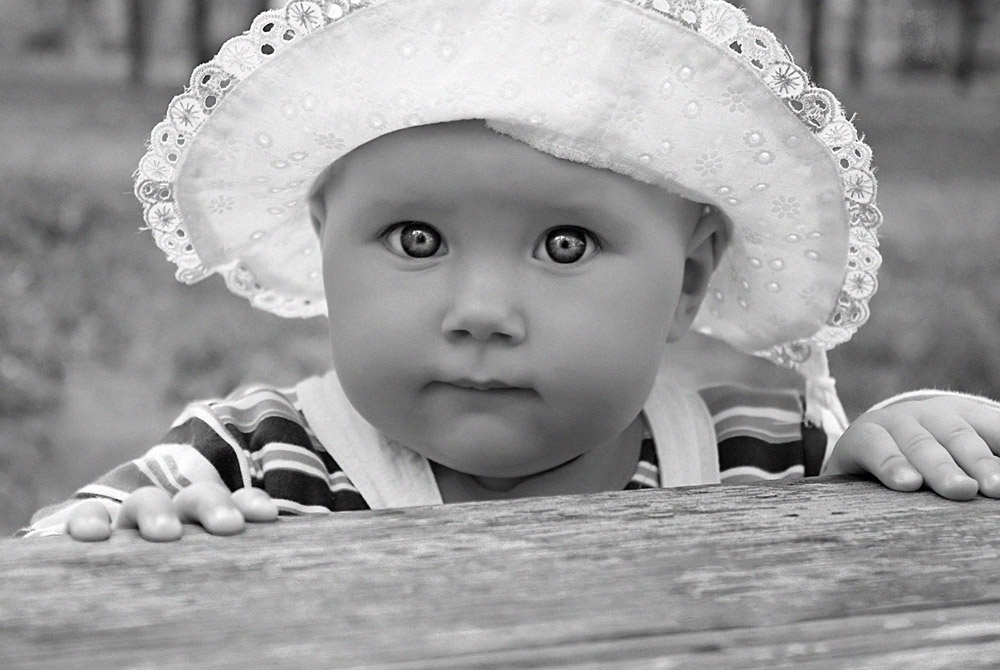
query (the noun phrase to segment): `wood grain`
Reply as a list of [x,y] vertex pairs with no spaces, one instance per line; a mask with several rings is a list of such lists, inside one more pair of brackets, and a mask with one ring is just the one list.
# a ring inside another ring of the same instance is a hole
[[540,668],[672,668],[763,667],[1000,668],[1000,576],[996,549],[1000,536],[1000,502],[981,498],[961,504],[928,493],[896,494],[871,481],[837,477],[768,485],[703,487],[544,498],[282,519],[233,538],[215,538],[190,526],[179,544],[150,544],[128,531],[100,544],[82,544],[63,538],[0,541],[0,667],[247,667],[438,668],[495,667]]

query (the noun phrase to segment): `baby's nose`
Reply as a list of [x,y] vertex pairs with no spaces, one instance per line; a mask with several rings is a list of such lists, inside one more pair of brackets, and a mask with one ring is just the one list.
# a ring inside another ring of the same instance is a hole
[[457,291],[454,302],[442,320],[442,332],[448,340],[454,342],[466,339],[482,342],[494,342],[514,345],[524,341],[526,334],[526,325],[523,315],[516,306],[511,294],[509,283],[499,279],[482,276],[467,282]]

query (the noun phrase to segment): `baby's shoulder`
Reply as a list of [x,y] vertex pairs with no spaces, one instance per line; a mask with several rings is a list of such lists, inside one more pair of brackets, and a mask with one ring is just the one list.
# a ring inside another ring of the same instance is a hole
[[249,485],[266,490],[276,502],[282,512],[295,514],[368,508],[360,493],[311,428],[302,409],[297,387],[284,388],[262,385],[243,386],[223,397],[191,403],[175,424],[173,441],[192,446],[212,463],[226,482],[244,477],[249,479]]
[[796,424],[801,423],[804,415],[804,396],[800,389],[789,387],[769,387],[732,383],[723,383],[701,387],[697,391],[714,420],[739,417],[766,417],[772,421],[785,422]]
[[306,447],[313,447],[314,439],[302,411],[295,387],[285,388],[257,384],[241,386],[224,396],[199,400],[189,403],[174,422],[170,432],[219,433],[227,437],[231,435],[245,443],[285,442]]
[[295,387],[280,387],[256,384],[240,386],[226,396],[192,403],[191,407],[203,406],[211,410],[215,416],[247,430],[245,432],[255,429],[263,422],[273,423],[277,422],[288,423],[304,427],[308,425],[302,410]]
[[760,387],[738,384],[720,384],[698,389],[699,393],[711,415],[719,451],[720,478],[723,483],[741,483],[817,475],[822,464],[828,441],[825,432],[805,421],[803,392],[797,388]]
[[264,459],[274,458],[277,451],[295,453],[299,459],[318,460],[331,467],[329,456],[311,428],[302,409],[295,387],[286,388],[259,384],[239,387],[227,395],[195,401],[188,404],[174,422],[165,438],[166,442],[190,445],[213,456],[208,460],[232,460],[232,452],[243,452],[257,463]]

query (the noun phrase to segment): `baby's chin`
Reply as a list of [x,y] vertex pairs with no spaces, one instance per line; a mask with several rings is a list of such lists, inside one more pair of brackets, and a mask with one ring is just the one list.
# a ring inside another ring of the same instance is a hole
[[436,447],[420,445],[410,448],[426,458],[447,468],[470,476],[487,478],[504,479],[525,478],[546,472],[576,458],[582,453],[578,450],[564,452],[550,448],[525,448],[525,442],[519,441],[515,445],[478,440],[469,444],[449,442],[444,449],[439,443]]
[[521,480],[546,473],[576,459],[579,455],[569,458],[565,461],[549,466],[541,465],[534,463],[526,465],[512,466],[497,463],[485,464],[481,463],[469,464],[457,463],[453,466],[446,463],[438,463],[457,472],[470,476],[482,479],[501,480]]

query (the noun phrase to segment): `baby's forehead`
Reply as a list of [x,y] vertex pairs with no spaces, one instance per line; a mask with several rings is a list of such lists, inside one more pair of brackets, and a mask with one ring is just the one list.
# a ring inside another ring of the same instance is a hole
[[555,157],[488,128],[482,120],[466,120],[409,128],[382,136],[350,152],[335,163],[328,174],[324,190],[328,204],[335,207],[368,202],[448,207],[471,201],[494,204],[501,207],[554,208],[569,212],[638,211],[670,213],[679,209],[689,210],[690,202],[664,189],[637,181],[609,170]]

